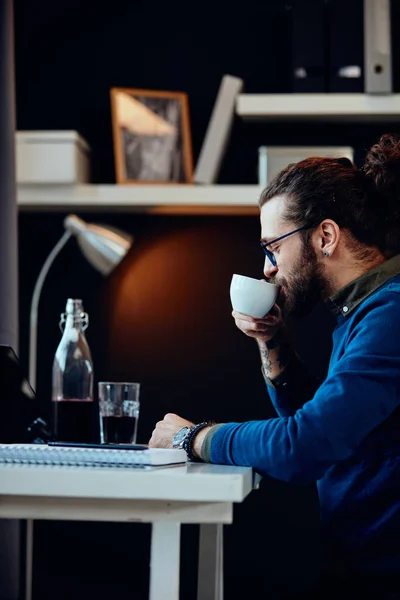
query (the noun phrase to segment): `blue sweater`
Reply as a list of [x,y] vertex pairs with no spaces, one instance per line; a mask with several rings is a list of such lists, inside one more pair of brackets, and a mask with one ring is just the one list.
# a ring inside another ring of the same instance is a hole
[[346,305],[339,314],[333,336],[333,348],[327,377],[312,396],[304,397],[310,391],[309,377],[298,378],[296,386],[288,386],[278,390],[270,389],[270,396],[279,417],[263,421],[223,424],[216,429],[210,440],[210,461],[216,463],[252,466],[258,472],[287,482],[302,483],[317,481],[322,521],[328,553],[327,561],[343,572],[377,574],[398,574],[400,565],[400,275],[388,280],[364,299],[360,300],[351,312]]

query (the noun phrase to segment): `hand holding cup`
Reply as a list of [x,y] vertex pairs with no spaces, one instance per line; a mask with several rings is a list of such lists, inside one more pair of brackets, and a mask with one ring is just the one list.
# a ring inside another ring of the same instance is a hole
[[282,312],[276,304],[279,291],[279,286],[267,282],[236,274],[234,274],[232,278],[230,289],[230,296],[233,309],[232,316],[234,317],[236,326],[244,333],[248,336],[261,341],[267,341],[273,338],[283,324]]

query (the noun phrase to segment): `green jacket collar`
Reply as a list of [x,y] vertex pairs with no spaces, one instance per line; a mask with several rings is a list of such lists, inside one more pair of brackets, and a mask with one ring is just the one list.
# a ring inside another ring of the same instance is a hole
[[329,298],[326,302],[327,308],[336,316],[340,314],[347,317],[357,308],[359,304],[375,291],[393,277],[400,274],[400,253],[386,261],[366,272],[348,284]]

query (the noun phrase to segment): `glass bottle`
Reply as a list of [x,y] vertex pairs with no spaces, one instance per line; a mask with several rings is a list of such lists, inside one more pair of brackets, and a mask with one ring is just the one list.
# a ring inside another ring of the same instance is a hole
[[85,334],[89,319],[87,314],[83,310],[82,299],[67,299],[66,312],[62,313],[59,325],[63,334],[54,358],[52,376],[53,435],[56,440],[71,442],[93,442],[92,430],[93,416],[93,365],[90,351]]

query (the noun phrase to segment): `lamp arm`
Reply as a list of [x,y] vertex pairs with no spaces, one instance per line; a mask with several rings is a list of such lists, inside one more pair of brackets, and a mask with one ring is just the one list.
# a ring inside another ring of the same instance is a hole
[[42,287],[48,272],[53,262],[72,234],[70,231],[66,231],[55,246],[48,256],[37,278],[33,293],[30,312],[30,331],[29,354],[29,382],[33,389],[36,390],[37,350],[37,332],[38,306]]

